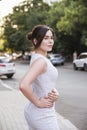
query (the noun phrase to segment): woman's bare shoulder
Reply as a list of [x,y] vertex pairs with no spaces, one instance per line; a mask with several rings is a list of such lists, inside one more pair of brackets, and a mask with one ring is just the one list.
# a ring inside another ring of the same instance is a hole
[[46,70],[47,64],[45,60],[43,59],[45,58],[39,57],[33,61],[30,68],[33,68],[34,70],[34,68],[38,70],[39,71],[45,72],[44,71]]

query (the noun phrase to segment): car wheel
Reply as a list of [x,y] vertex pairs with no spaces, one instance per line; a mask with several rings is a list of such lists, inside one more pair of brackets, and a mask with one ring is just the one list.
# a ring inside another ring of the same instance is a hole
[[74,70],[77,70],[78,69],[75,63],[73,65]]
[[64,61],[63,63],[60,64],[63,65],[64,65]]
[[87,65],[85,63],[84,66],[84,70],[87,71]]
[[13,78],[11,77],[15,74],[7,74],[7,76],[6,74],[7,78]]

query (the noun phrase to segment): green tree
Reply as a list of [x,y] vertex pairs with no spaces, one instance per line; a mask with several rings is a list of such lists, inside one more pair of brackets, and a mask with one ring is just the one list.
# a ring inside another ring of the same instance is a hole
[[49,19],[47,19],[47,23],[53,28],[54,28],[56,35],[54,49],[54,51],[63,53],[67,55],[72,55],[73,51],[75,51],[76,50],[79,54],[82,51],[87,51],[87,37],[86,33],[87,29],[87,14],[86,16],[87,8],[87,4],[86,0],[77,0],[79,1],[74,0],[68,1],[70,0],[62,0],[61,2],[57,2],[52,5],[49,11],[48,15]]
[[50,7],[49,8],[48,4],[42,2],[44,1],[40,0],[36,0],[38,1],[32,0],[28,0],[26,1],[25,1],[21,3],[20,4],[20,5],[14,7],[13,9],[13,13],[11,14],[10,14],[4,18],[4,34],[7,41],[5,44],[5,48],[9,48],[13,51],[22,51],[24,53],[25,51],[29,51],[31,47],[31,42],[30,44],[26,38],[26,34],[32,30],[30,29],[34,28],[32,27],[38,24],[46,24],[46,20],[48,11]]
[[[87,14],[86,16],[87,9],[85,5],[86,3],[87,5],[87,3],[85,0],[84,2],[81,0],[77,1],[71,0],[69,5],[67,6],[69,7],[64,8],[65,15],[62,18],[61,16],[61,20],[57,23],[57,27],[59,31],[59,32],[63,32],[62,38],[63,37],[66,44],[67,41],[68,45],[67,44],[66,49],[69,45],[70,52],[73,53],[74,49],[75,51],[76,49],[79,54],[82,50],[83,51],[87,50],[86,41],[85,39],[87,39],[85,34],[85,37],[83,36],[84,34],[84,30],[86,33],[87,27]],[[84,40],[82,40],[83,38],[84,37]],[[83,43],[81,42],[84,41]],[[86,48],[85,50],[83,49]]]
[[48,18],[46,22],[47,22],[47,24],[53,28],[55,33],[55,43],[53,48],[53,52],[61,52],[62,49],[59,49],[60,47],[59,48],[60,44],[60,39],[59,41],[61,34],[62,33],[59,33],[57,26],[57,22],[60,21],[61,17],[65,16],[64,15],[64,9],[65,5],[64,2],[58,2],[60,3],[56,2],[54,3],[53,4],[50,9],[48,13]]
[[87,8],[87,1],[85,0],[77,0],[79,1],[73,0],[63,0],[60,2],[55,2],[50,6],[42,1],[43,0],[26,0],[13,8],[13,12],[14,13],[10,14],[4,18],[4,36],[6,40],[5,44],[5,48],[9,48],[13,51],[23,51],[30,50],[31,46],[31,44],[25,37],[28,32],[30,32],[33,27],[34,26],[38,24],[46,24],[50,26],[54,29],[55,33],[55,44],[53,50],[54,52],[58,52],[62,53],[66,55],[72,55],[73,51],[75,51],[75,50],[79,53],[82,51],[87,51],[87,14],[86,16]]

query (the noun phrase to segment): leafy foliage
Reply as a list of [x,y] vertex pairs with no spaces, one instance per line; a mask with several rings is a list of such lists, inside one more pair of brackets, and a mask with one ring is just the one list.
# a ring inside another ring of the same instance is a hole
[[38,24],[46,24],[47,12],[49,10],[49,6],[45,3],[42,2],[42,0],[34,1],[36,0],[28,0],[26,1],[25,1],[18,6],[15,6],[13,9],[13,14],[10,14],[4,18],[4,34],[7,41],[4,45],[5,45],[5,48],[9,48],[13,51],[29,51],[31,47],[31,42],[30,44],[26,38],[26,34],[32,30],[30,29],[34,28],[32,27]]
[[31,44],[26,38],[26,34],[32,30],[33,26],[34,26],[38,24],[46,24],[50,26],[54,29],[55,33],[55,44],[53,50],[53,52],[59,52],[64,54],[65,55],[72,55],[73,52],[76,51],[79,53],[82,51],[87,51],[87,14],[86,16],[87,8],[87,1],[85,0],[77,0],[79,1],[73,0],[63,0],[59,2],[55,2],[50,6],[42,1],[43,0],[25,0],[17,6],[16,5],[13,9],[13,13],[11,14],[10,14],[4,18],[4,36],[5,42],[4,44],[6,49],[10,48],[13,51],[30,51],[32,45]]

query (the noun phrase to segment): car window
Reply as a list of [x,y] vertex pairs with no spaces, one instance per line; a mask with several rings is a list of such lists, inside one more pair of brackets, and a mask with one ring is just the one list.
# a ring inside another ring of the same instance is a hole
[[61,55],[60,54],[56,54],[56,55],[53,56],[55,57],[60,57]]
[[8,58],[7,57],[5,58],[0,59],[0,63],[8,63],[13,62]]
[[60,56],[54,55],[54,57],[58,57]]
[[80,54],[79,59],[87,58],[87,55],[81,55]]

